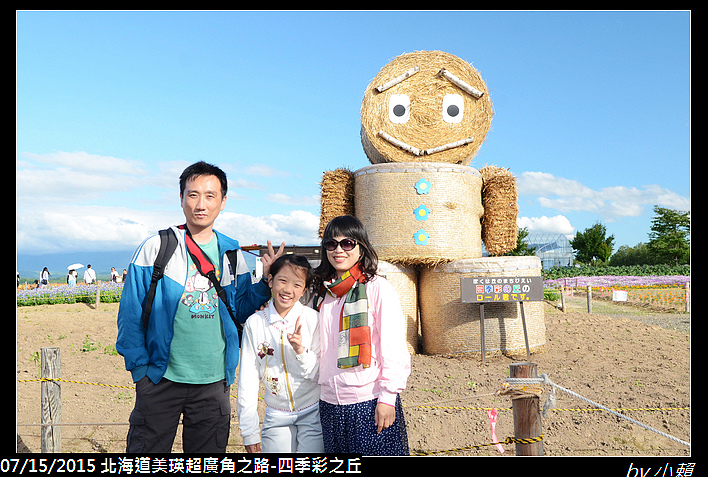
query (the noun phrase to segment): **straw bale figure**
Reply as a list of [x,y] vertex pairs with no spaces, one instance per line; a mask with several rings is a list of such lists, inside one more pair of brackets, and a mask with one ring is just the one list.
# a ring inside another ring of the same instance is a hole
[[[491,255],[502,255],[516,247],[517,192],[515,179],[510,171],[490,165],[478,171],[468,166],[481,146],[490,128],[493,111],[487,87],[478,71],[470,64],[456,56],[442,51],[418,51],[398,56],[382,68],[366,89],[361,108],[361,139],[364,150],[372,166],[355,171],[340,169],[324,172],[321,184],[320,234],[331,218],[347,213],[358,216],[366,226],[381,258],[396,263],[432,265],[458,259],[481,257],[481,239]],[[460,250],[460,242],[466,242],[466,250]],[[395,173],[395,178],[384,173]]]
[[[400,55],[383,67],[366,88],[361,107],[361,143],[371,165],[355,171],[342,168],[324,172],[321,183],[320,237],[326,225],[333,217],[345,214],[355,215],[363,222],[381,260],[409,268],[419,274],[429,268],[454,261],[482,258],[482,239],[491,256],[503,255],[516,246],[518,213],[516,182],[510,170],[489,165],[478,171],[469,164],[479,150],[490,128],[493,111],[488,89],[479,72],[469,63],[451,54],[440,51],[419,51]],[[418,300],[423,296],[419,289]]]

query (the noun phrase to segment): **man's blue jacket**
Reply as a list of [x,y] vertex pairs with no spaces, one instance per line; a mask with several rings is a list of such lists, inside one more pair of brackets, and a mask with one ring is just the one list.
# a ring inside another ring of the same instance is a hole
[[[116,349],[124,357],[126,370],[131,371],[134,383],[147,375],[153,383],[158,383],[164,375],[169,361],[171,344],[174,333],[174,318],[184,291],[188,270],[188,262],[185,241],[185,231],[173,226],[178,242],[175,252],[165,267],[164,276],[157,284],[148,329],[144,328],[141,318],[144,303],[150,286],[154,262],[160,247],[160,235],[154,235],[146,239],[136,250],[127,269],[127,276],[121,298],[117,319],[118,331]],[[221,262],[221,276],[220,281],[237,321],[243,323],[271,297],[270,287],[262,280],[252,285],[251,274],[245,262],[237,241],[216,231]],[[226,308],[226,304],[220,300],[219,305],[226,346],[226,377],[228,384],[233,384],[239,360],[239,341],[237,328]],[[226,254],[230,250],[237,250],[237,264],[231,264]],[[205,348],[210,343],[204,343]]]

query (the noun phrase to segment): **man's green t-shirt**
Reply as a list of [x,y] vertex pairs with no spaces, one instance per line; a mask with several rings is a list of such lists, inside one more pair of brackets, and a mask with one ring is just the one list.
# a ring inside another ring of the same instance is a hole
[[[174,335],[170,349],[170,358],[164,378],[175,382],[193,384],[207,384],[216,382],[226,378],[225,361],[225,340],[218,306],[219,300],[215,289],[209,279],[200,274],[188,253],[188,269],[186,285],[174,321]],[[217,238],[216,234],[208,244],[199,245],[215,266],[217,278],[221,276],[220,264]]]

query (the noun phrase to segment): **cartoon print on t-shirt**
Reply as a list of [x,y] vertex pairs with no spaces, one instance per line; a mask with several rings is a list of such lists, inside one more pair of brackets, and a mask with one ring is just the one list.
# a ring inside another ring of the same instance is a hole
[[193,264],[190,268],[191,275],[187,278],[185,286],[185,292],[182,298],[182,303],[189,308],[190,312],[197,314],[213,315],[218,305],[218,296],[209,279],[204,277]]

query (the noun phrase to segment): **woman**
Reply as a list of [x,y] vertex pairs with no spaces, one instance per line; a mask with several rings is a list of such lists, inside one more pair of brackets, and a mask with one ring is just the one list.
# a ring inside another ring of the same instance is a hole
[[398,295],[392,286],[384,277],[376,275],[378,259],[362,223],[352,215],[333,218],[324,230],[321,251],[321,263],[315,271],[315,294],[313,307],[319,311],[321,353],[319,382],[321,386],[320,414],[326,453],[357,453],[365,455],[405,455],[409,453],[406,428],[399,394],[404,390],[410,371],[410,359],[405,340],[405,321]]
[[44,267],[43,271],[41,272],[39,280],[39,284],[40,288],[47,288],[48,284],[48,281],[50,277],[50,274],[47,267]]

